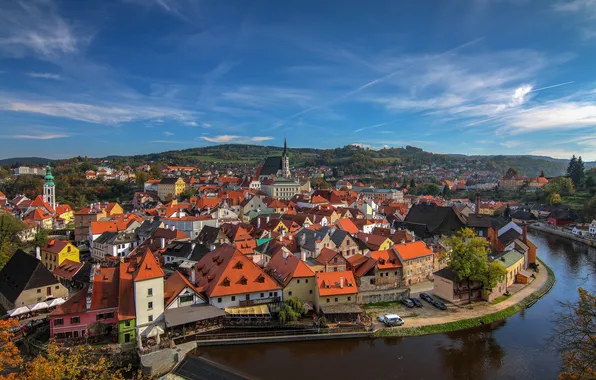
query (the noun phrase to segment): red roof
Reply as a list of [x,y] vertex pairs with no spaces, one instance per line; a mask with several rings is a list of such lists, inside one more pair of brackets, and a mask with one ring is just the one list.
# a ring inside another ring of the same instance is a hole
[[304,262],[294,255],[289,255],[285,259],[283,253],[280,252],[274,255],[265,268],[272,270],[271,276],[281,284],[285,286],[294,278],[314,277],[314,273]]
[[94,275],[91,303],[89,310],[97,310],[110,308],[114,308],[118,306],[118,290],[119,286],[118,275],[118,268],[100,268]]
[[152,252],[148,249],[142,257],[138,266],[133,276],[135,282],[153,279],[155,278],[164,277],[165,275],[161,267]]
[[370,257],[378,261],[378,269],[388,269],[401,268],[402,265],[399,259],[393,250],[388,250],[372,251],[368,253]]
[[[357,294],[358,290],[356,284],[353,273],[350,271],[341,271],[339,272],[322,272],[316,273],[316,281],[318,290],[320,296],[344,295],[351,294]],[[343,280],[343,287],[342,284],[342,278]]]
[[359,231],[358,227],[354,224],[352,220],[347,218],[337,219],[336,223],[339,228],[351,234],[355,234]]
[[317,256],[315,260],[323,265],[329,263],[335,256],[339,255],[339,252],[332,250],[328,248],[323,248],[320,253],[319,256]]
[[65,213],[73,211],[71,207],[67,204],[56,205],[56,215],[61,215]]
[[409,260],[430,255],[433,255],[433,251],[422,241],[417,241],[413,242],[409,242],[402,244],[396,244],[392,246],[397,252],[402,260]]
[[57,240],[51,239],[53,240],[49,240],[45,246],[41,248],[42,251],[57,254],[63,250],[64,248],[70,244],[69,241],[63,240]]
[[133,280],[134,266],[134,262],[122,262],[119,266],[119,286],[118,309],[118,316],[119,320],[125,320],[134,319],[136,316],[134,301],[134,285]]
[[43,211],[39,208],[36,208],[35,210],[28,215],[25,219],[40,221],[50,219],[53,217],[50,214]]
[[29,207],[44,207],[49,213],[53,213],[55,211],[54,210],[48,203],[44,201],[42,196],[40,195],[39,195],[30,203]]
[[70,279],[76,275],[81,268],[82,268],[84,264],[80,263],[67,259],[65,259],[59,266],[55,268],[52,272],[55,276],[58,276],[66,279]]
[[165,282],[164,286],[165,298],[165,307],[167,308],[185,288],[188,288],[200,296],[194,287],[187,278],[178,271],[175,271]]
[[234,247],[228,244],[224,244],[213,251],[207,254],[197,263],[195,267],[197,282],[197,289],[211,297],[215,297],[247,293],[261,292],[277,290],[282,288],[250,259],[245,256]]
[[55,310],[50,314],[52,317],[70,314],[80,314],[86,312],[86,299],[87,295],[88,285],[86,285],[80,290],[71,297],[64,303],[57,306]]

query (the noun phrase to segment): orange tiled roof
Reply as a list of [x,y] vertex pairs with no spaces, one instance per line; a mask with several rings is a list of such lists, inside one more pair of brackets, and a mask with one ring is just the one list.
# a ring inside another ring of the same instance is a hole
[[25,219],[35,220],[40,221],[44,220],[49,219],[53,216],[43,211],[39,208],[37,208],[26,217]]
[[58,305],[54,311],[49,314],[52,316],[58,316],[72,314],[78,314],[86,312],[86,299],[88,288],[88,284],[80,290],[71,297],[64,303],[60,305]]
[[402,260],[408,260],[426,256],[433,254],[433,251],[422,241],[415,241],[402,244],[396,244],[392,246],[397,252]]
[[155,257],[149,248],[142,257],[138,266],[134,274],[133,278],[135,282],[147,280],[162,277],[166,276],[165,275],[160,265]]
[[53,213],[55,211],[54,210],[48,203],[44,201],[42,196],[40,195],[39,195],[30,203],[29,207],[44,207],[49,213]]
[[56,215],[61,215],[68,212],[72,212],[73,211],[71,207],[67,204],[56,205]]
[[399,259],[393,250],[382,250],[378,251],[372,251],[368,253],[370,257],[378,261],[378,269],[388,269],[401,268],[402,265]]
[[314,273],[304,262],[294,255],[289,255],[285,259],[280,251],[272,257],[266,268],[272,270],[271,276],[277,281],[284,286],[286,285],[294,278],[315,277]]
[[119,266],[119,286],[118,309],[118,320],[125,320],[134,319],[136,315],[134,303],[134,285],[133,280],[134,266],[134,262],[122,262]]
[[351,234],[355,234],[359,231],[358,227],[354,224],[352,220],[347,218],[341,218],[336,221],[337,226],[341,229]]
[[[357,294],[358,290],[356,284],[353,273],[350,271],[341,271],[339,272],[322,272],[316,273],[316,280],[317,286],[320,296],[346,295],[349,294]],[[341,280],[343,277],[343,288],[341,285]]]
[[166,295],[165,300],[165,307],[167,308],[185,288],[189,288],[198,295],[200,296],[196,289],[190,282],[187,278],[178,271],[175,271],[165,282],[164,287],[164,291]]
[[204,256],[195,266],[197,282],[197,289],[211,297],[215,297],[247,293],[274,291],[280,290],[282,288],[250,259],[245,256],[234,247],[228,244],[224,244],[213,251]]
[[119,284],[118,273],[118,268],[100,268],[94,275],[93,287],[90,307],[89,310],[96,310],[110,308],[114,308],[118,306],[118,288]]
[[340,254],[339,253],[339,252],[332,250],[328,248],[323,248],[320,253],[319,256],[317,256],[315,260],[318,262],[322,264],[326,264],[331,261],[332,258]]

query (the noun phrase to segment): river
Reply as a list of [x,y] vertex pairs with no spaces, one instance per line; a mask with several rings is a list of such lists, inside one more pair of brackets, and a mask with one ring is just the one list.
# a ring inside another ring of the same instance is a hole
[[496,379],[556,379],[561,363],[559,356],[550,346],[548,339],[552,331],[552,313],[558,309],[558,301],[576,299],[579,286],[595,291],[596,281],[588,274],[596,272],[596,249],[558,237],[540,233],[532,233],[529,238],[537,245],[539,258],[552,268],[558,280],[551,292],[533,306],[506,320],[494,324],[456,332],[418,337],[302,342],[205,348],[200,351],[207,358],[230,367],[257,379],[283,379],[287,380],[320,379]]

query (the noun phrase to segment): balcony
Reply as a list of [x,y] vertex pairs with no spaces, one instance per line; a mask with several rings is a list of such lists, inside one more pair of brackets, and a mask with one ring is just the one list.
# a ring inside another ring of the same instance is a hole
[[281,298],[279,297],[271,297],[267,298],[253,300],[250,300],[240,301],[239,304],[240,307],[245,307],[259,305],[273,303],[277,303],[281,302]]

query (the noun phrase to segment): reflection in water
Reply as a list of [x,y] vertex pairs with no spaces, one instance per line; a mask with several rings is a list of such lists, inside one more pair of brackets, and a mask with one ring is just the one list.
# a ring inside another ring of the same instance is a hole
[[505,321],[501,321],[482,329],[487,331],[478,331],[466,333],[456,332],[445,334],[452,340],[447,344],[440,344],[437,349],[440,354],[443,366],[447,372],[449,378],[458,379],[491,379],[493,374],[500,369],[505,355],[505,351],[498,343],[493,334],[493,330],[505,325]]
[[535,305],[508,320],[472,329],[443,334],[409,338],[397,338],[303,342],[206,348],[199,351],[208,358],[264,380],[271,379],[297,380],[366,379],[510,379],[539,380],[556,378],[560,367],[560,358],[556,352],[547,349],[546,339],[551,335],[552,323],[548,318],[558,306],[558,301],[577,297],[577,287],[593,288],[596,283],[590,273],[596,273],[596,249],[573,243],[558,237],[545,234],[531,234],[530,238],[537,246],[539,257],[556,272],[557,281],[552,291]]

